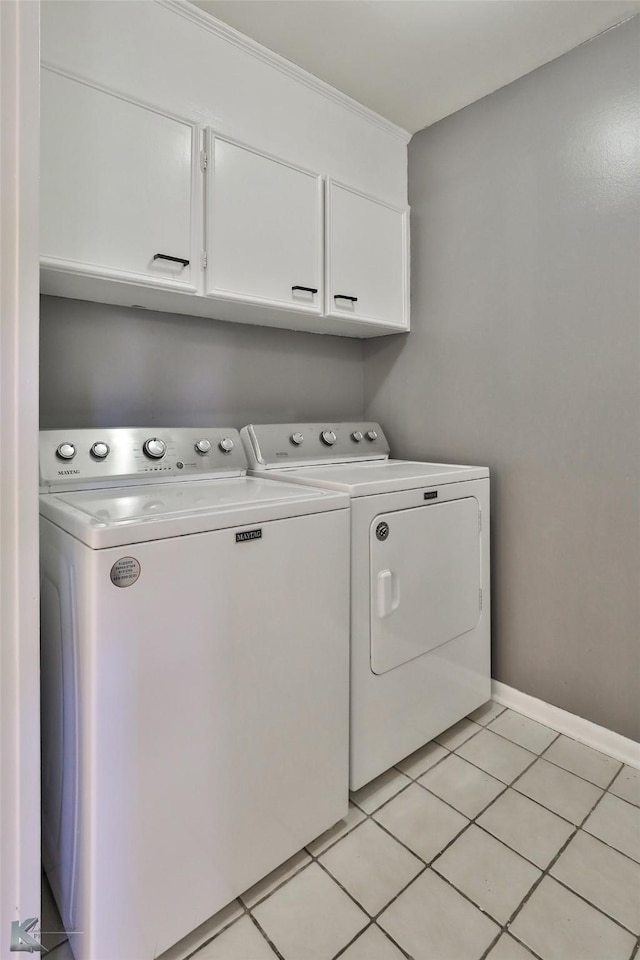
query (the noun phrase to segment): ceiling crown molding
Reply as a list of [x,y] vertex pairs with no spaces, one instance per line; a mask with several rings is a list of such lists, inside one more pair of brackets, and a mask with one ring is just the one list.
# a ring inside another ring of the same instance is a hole
[[307,87],[320,95],[344,108],[406,144],[411,138],[412,134],[295,64],[185,0],[154,0],[157,4],[194,23],[228,43]]

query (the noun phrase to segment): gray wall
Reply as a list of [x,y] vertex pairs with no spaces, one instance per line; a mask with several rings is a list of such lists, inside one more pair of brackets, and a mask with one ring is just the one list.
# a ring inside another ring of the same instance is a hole
[[[640,680],[640,473],[639,198],[639,19],[606,34],[414,137],[410,150],[410,200],[412,207],[412,334],[364,343],[364,413],[386,425],[395,455],[486,464],[492,468],[494,675],[497,679],[624,734],[639,737],[638,687]],[[244,422],[359,417],[363,412],[363,345],[359,342],[45,297],[42,304],[41,427],[188,423],[239,426]]]
[[249,422],[359,418],[363,412],[362,343],[350,339],[292,332],[43,296],[41,304],[41,428],[143,425],[214,425],[239,427]]
[[395,455],[487,464],[493,469],[493,554],[494,676],[507,684],[626,735],[640,738],[640,469],[640,238],[639,234],[640,164],[640,20],[634,19],[415,136],[410,147],[409,176],[412,217],[412,333],[407,337],[371,341],[365,345],[365,414],[387,426]]

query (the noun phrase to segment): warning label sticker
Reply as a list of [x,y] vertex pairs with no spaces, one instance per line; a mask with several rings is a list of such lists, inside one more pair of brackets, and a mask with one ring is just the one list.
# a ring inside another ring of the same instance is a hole
[[112,567],[110,573],[110,577],[113,584],[118,587],[128,587],[135,583],[140,576],[141,568],[140,564],[137,559],[130,557],[123,557],[115,562]]

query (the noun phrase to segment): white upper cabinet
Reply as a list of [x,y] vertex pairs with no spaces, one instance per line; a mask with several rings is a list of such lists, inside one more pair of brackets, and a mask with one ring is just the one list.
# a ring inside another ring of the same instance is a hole
[[321,314],[323,301],[322,248],[322,180],[319,176],[235,142],[219,137],[207,131],[206,232],[207,263],[206,292],[210,295],[305,313]]
[[408,210],[395,208],[334,181],[327,183],[326,210],[326,314],[330,317],[365,323],[372,323],[400,330],[409,330]]
[[201,210],[198,126],[47,69],[42,70],[41,98],[41,253],[43,267],[94,277],[122,280],[151,287],[196,292],[201,268]]
[[375,337],[408,330],[407,149],[409,134],[187,2],[42,3],[41,202],[41,289],[44,294],[221,320],[353,337]]

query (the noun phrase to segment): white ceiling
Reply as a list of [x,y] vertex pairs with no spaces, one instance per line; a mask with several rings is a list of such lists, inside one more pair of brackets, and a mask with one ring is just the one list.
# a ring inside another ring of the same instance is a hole
[[197,6],[320,78],[412,133],[475,101],[640,11],[640,0],[195,0]]

